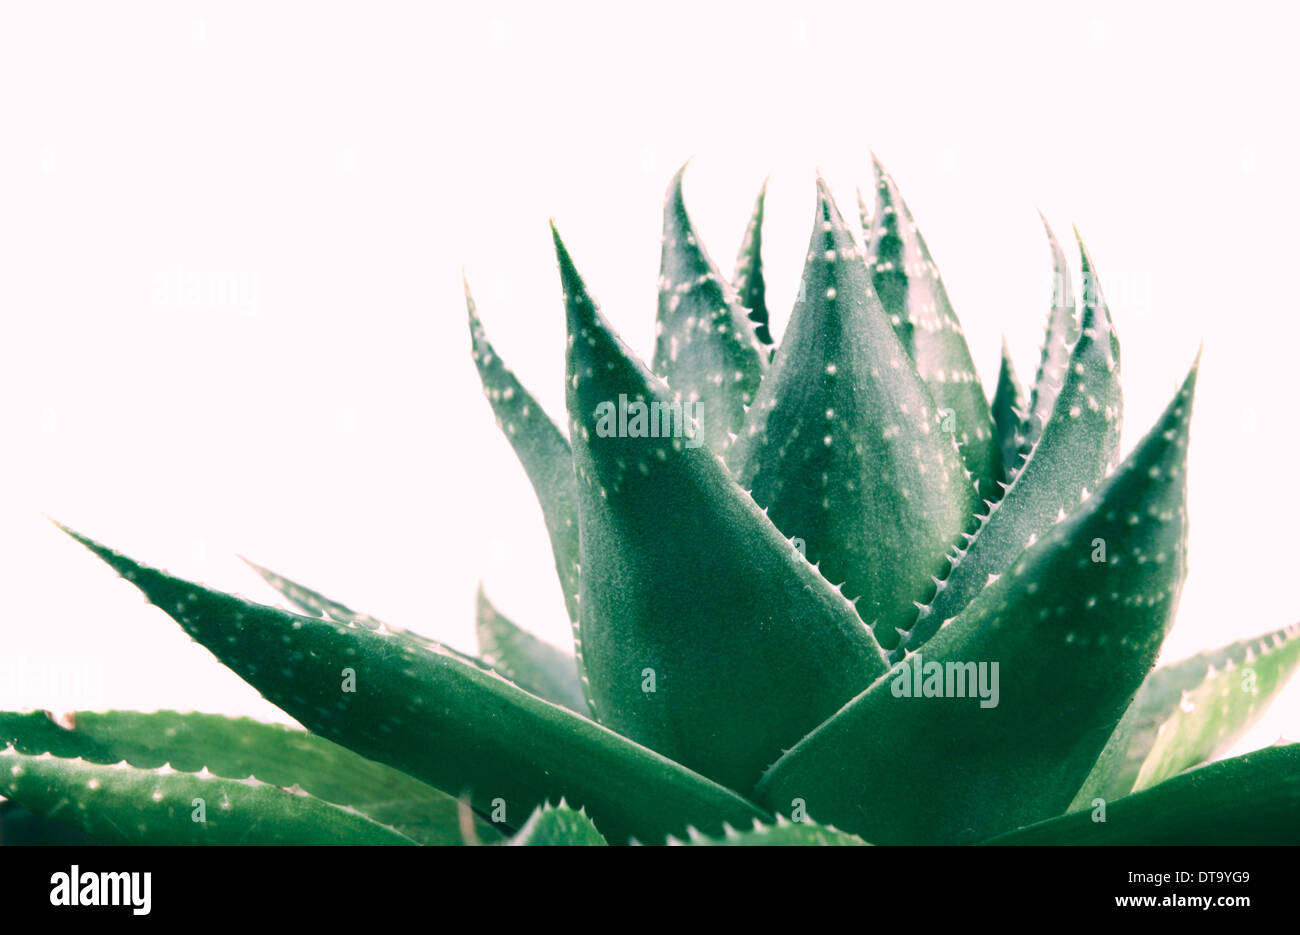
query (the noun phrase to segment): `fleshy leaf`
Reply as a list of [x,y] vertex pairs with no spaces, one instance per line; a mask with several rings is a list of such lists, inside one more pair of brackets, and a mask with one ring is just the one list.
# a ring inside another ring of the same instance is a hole
[[766,293],[761,251],[762,245],[762,230],[767,182],[765,181],[756,199],[752,215],[747,227],[737,260],[733,280],[733,284],[739,303],[748,310],[748,316],[755,328],[755,335],[759,342],[770,347],[774,342],[770,331],[769,312],[766,303]]
[[1048,318],[1039,366],[1032,388],[1025,424],[1025,445],[1028,449],[1035,444],[1052,413],[1056,398],[1065,380],[1066,368],[1070,361],[1070,349],[1078,339],[1079,327],[1069,270],[1062,250],[1050,226],[1041,214],[1053,260],[1053,299]]
[[[417,633],[380,620],[366,613],[357,611],[299,583],[240,556],[264,581],[283,596],[287,601],[306,615],[340,623],[345,623],[372,630],[383,629],[387,634],[415,646],[424,647],[439,646],[436,641]],[[478,665],[485,665],[481,661],[465,654],[460,654],[466,659]],[[447,652],[460,653],[448,647],[442,647]]]
[[0,846],[81,846],[96,845],[101,843],[83,832],[29,811],[12,800],[0,800]]
[[1185,567],[1185,453],[1195,368],[1158,423],[1129,458],[1076,513],[1053,528],[921,651],[907,658],[777,762],[758,787],[759,801],[784,812],[798,798],[809,813],[876,843],[969,843],[1064,812],[1154,662],[1177,602]]
[[1276,746],[1221,761],[1180,774],[1157,785],[1105,804],[1105,821],[1094,820],[1099,811],[1091,807],[1026,827],[991,840],[992,845],[1300,845],[1300,743]]
[[584,807],[611,839],[672,834],[693,824],[720,827],[721,821],[746,822],[765,814],[736,794],[589,720],[529,694],[488,669],[431,641],[420,645],[381,629],[304,617],[202,587],[141,564],[69,531],[246,681],[314,733],[457,796],[466,788],[482,814],[505,812],[503,823],[513,829],[541,802],[563,798]]
[[503,431],[507,436],[527,474],[541,506],[566,607],[572,626],[577,664],[582,669],[582,646],[577,603],[579,590],[577,490],[570,443],[500,358],[487,337],[466,283],[465,289],[474,360],[487,398]]
[[585,716],[589,711],[581,688],[575,658],[555,648],[524,630],[500,613],[489,601],[480,584],[476,605],[476,628],[480,659],[500,674],[536,695]]
[[869,846],[867,842],[856,836],[807,820],[794,822],[778,815],[776,824],[765,824],[756,820],[749,830],[739,830],[726,826],[722,837],[704,835],[695,829],[690,829],[685,841],[671,836],[666,843],[673,846]]
[[876,177],[876,204],[869,237],[872,280],[882,305],[920,375],[931,391],[936,407],[953,421],[955,434],[963,459],[982,497],[993,497],[1002,475],[999,450],[989,406],[961,328],[926,243],[893,180],[873,154]]
[[65,822],[108,844],[364,844],[413,845],[415,841],[351,808],[334,805],[294,787],[284,788],[251,778],[238,780],[216,777],[207,772],[185,773],[166,767],[145,770],[122,763],[114,765],[97,764],[82,759],[18,753],[12,746],[0,749],[0,794],[12,797],[30,811]]
[[915,600],[946,567],[944,557],[971,520],[977,500],[962,461],[930,395],[895,336],[871,288],[859,251],[824,182],[819,179],[817,213],[799,297],[771,369],[729,458],[738,479],[784,534],[804,541],[807,555],[828,581],[839,585],[886,648],[898,644],[898,627],[915,617]]
[[721,454],[744,421],[744,412],[755,396],[769,355],[735,292],[708,256],[686,212],[682,191],[683,166],[671,181],[664,206],[664,226],[653,372],[665,379],[676,401],[698,404],[698,429],[706,446]]
[[355,610],[280,574],[240,556],[241,560],[257,573],[263,580],[293,605],[306,614],[340,622],[355,623],[368,629],[378,629],[384,623],[369,615]]
[[720,458],[690,437],[645,437],[630,419],[626,433],[614,427],[611,412],[622,398],[651,411],[672,406],[666,385],[646,371],[601,315],[556,233],[555,239],[569,320],[568,403],[580,495],[583,635],[593,713],[602,723],[733,789],[749,790],[767,764],[887,669],[882,652],[848,600],[824,580],[735,482]]
[[[574,657],[552,647],[518,627],[490,604],[480,586],[477,600],[476,629],[479,642],[485,653],[481,658],[465,657],[493,669],[526,691],[586,716],[588,711]],[[339,622],[354,623],[369,629],[384,627],[393,634],[423,645],[432,645],[429,639],[359,612],[245,558],[245,562],[269,584],[303,612]]]
[[604,846],[608,843],[583,811],[570,808],[563,801],[557,806],[543,805],[536,808],[525,824],[507,843],[513,846]]
[[1119,344],[1087,253],[1080,241],[1084,268],[1092,287],[1085,294],[1083,331],[1072,351],[1066,383],[1056,399],[1052,417],[1001,499],[991,504],[965,550],[959,550],[950,560],[952,567],[928,607],[924,609],[904,643],[907,650],[918,650],[943,622],[956,616],[991,579],[1005,572],[1026,547],[1048,531],[1063,516],[1075,511],[1080,503],[1112,471],[1119,453],[1122,398],[1119,381]]
[[[231,780],[254,778],[278,788],[296,787],[325,802],[349,808],[422,844],[462,844],[456,799],[393,768],[366,759],[323,738],[281,725],[203,713],[110,711],[106,712],[77,712],[57,722],[44,712],[24,714],[0,713],[0,745],[12,745],[23,755],[49,754],[64,759],[82,758],[88,763],[110,765],[122,762],[140,770],[157,770],[165,766],[183,773],[204,773]],[[480,821],[477,833],[486,840],[500,836],[493,827]],[[125,816],[108,816],[123,825],[134,813]]]
[[1081,808],[1097,796],[1109,800],[1147,787],[1225,752],[1248,730],[1287,683],[1300,663],[1300,625],[1293,625],[1159,668],[1149,675],[1075,800]]
[[[998,437],[1004,471],[1009,471],[1018,465],[1021,449],[1024,444],[1023,421],[1027,406],[1021,386],[1016,376],[1008,347],[1004,337],[999,378],[992,404],[992,413]],[[1005,475],[1005,479],[1009,480],[1009,475]]]
[[872,209],[864,197],[859,187],[856,192],[860,223],[864,234],[865,245],[864,258],[870,271],[874,265],[874,254],[872,250],[872,239],[871,235],[873,226]]

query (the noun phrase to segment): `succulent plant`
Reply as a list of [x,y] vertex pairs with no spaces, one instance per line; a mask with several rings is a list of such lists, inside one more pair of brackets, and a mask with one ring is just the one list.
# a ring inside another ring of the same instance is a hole
[[540,501],[574,638],[572,655],[529,635],[479,594],[477,658],[367,616],[255,565],[295,610],[266,606],[175,578],[68,530],[306,731],[202,713],[0,714],[0,794],[107,842],[200,842],[618,844],[1158,843],[1300,840],[1300,745],[1280,745],[1216,763],[1296,669],[1300,628],[1288,627],[1162,668],[1153,668],[1174,614],[1186,568],[1185,464],[1196,364],[1156,423],[1122,461],[1119,344],[1091,259],[1080,241],[1082,281],[1077,303],[1062,249],[1046,230],[1056,275],[1039,369],[1026,395],[1006,353],[991,404],[926,244],[890,176],[876,163],[875,199],[858,238],[819,179],[815,220],[798,298],[778,347],[771,334],[761,257],[762,191],[730,282],[715,267],[688,217],[679,171],[666,197],[655,353],[648,369],[599,312],[557,232],[554,237],[567,315],[567,433],[558,427],[495,353],[466,288],[473,355],[488,399]]

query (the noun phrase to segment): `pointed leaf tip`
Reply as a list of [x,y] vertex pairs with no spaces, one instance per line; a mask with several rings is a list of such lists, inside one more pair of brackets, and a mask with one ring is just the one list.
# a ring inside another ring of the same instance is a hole
[[754,326],[755,336],[764,347],[769,360],[774,350],[774,342],[769,325],[769,313],[766,301],[766,284],[764,276],[762,257],[762,240],[765,200],[768,182],[765,178],[757,196],[736,261],[732,281],[733,289],[740,305],[748,311],[748,317]]
[[[735,789],[749,788],[769,762],[885,669],[879,648],[848,602],[808,565],[685,422],[672,420],[680,405],[600,316],[577,324],[568,341],[567,397],[579,493],[583,654],[596,716],[608,725]],[[758,696],[742,686],[765,685]]]
[[1272,747],[1213,763],[1171,778],[1155,786],[1107,803],[1107,821],[1096,821],[1090,806],[995,838],[990,844],[1067,845],[1295,845],[1300,843],[1300,785],[1294,780],[1300,773],[1300,744]]
[[1300,665],[1300,624],[1295,624],[1155,669],[1146,679],[1070,807],[1085,808],[1099,795],[1108,801],[1152,785],[1224,753],[1257,721]]
[[[466,297],[472,341],[472,355],[487,399],[499,424],[525,470],[542,509],[567,612],[572,623],[576,655],[581,665],[581,644],[576,603],[578,589],[577,496],[570,444],[529,391],[509,369],[489,341],[468,291]],[[557,251],[567,257],[556,233]],[[571,281],[565,293],[578,291]]]
[[[707,252],[685,206],[680,172],[672,181],[665,199],[655,347],[651,370],[669,383],[675,401],[686,402],[698,401],[701,412],[697,420],[706,445],[717,454],[723,453],[744,419],[745,408],[753,399],[769,357],[757,329],[765,320],[765,311],[752,318],[734,287],[721,274]],[[753,270],[757,273],[757,257],[753,257]]]
[[[540,801],[563,794],[616,836],[663,835],[700,821],[717,827],[723,819],[746,820],[763,813],[735,794],[570,711],[529,694],[473,660],[430,640],[417,645],[390,631],[294,614],[179,579],[133,560],[83,536],[74,535],[248,683],[314,733],[449,792],[470,789],[476,808],[490,812],[496,796],[507,801],[510,814],[524,816]],[[357,690],[340,689],[340,669],[353,666]]]
[[1019,466],[1021,441],[1024,431],[1021,415],[1026,409],[1024,394],[1015,372],[1007,339],[1004,334],[1002,338],[1002,355],[999,376],[991,408],[1001,450],[1004,469],[1002,481],[1009,485],[1014,471]]
[[976,370],[960,324],[927,245],[894,180],[873,155],[873,166],[876,175],[875,202],[867,248],[872,284],[895,331],[932,396],[937,408],[950,414],[951,438],[955,441],[965,465],[982,496],[993,495],[1002,470],[1001,455],[989,404]]
[[975,509],[974,493],[951,435],[944,431],[932,397],[897,338],[869,282],[867,269],[827,187],[820,185],[799,297],[774,361],[729,460],[740,482],[786,536],[806,540],[807,557],[828,581],[842,583],[847,600],[863,599],[857,606],[864,621],[874,622],[877,639],[889,648],[899,640],[895,627],[915,614],[913,599],[942,566],[943,558]]
[[[1037,439],[1021,447],[1012,484],[946,579],[947,586],[935,599],[935,618],[916,624],[905,645],[916,650],[935,633],[936,620],[954,616],[984,587],[989,574],[1002,574],[1026,546],[1053,526],[1060,514],[1073,512],[1084,489],[1094,490],[1118,461],[1123,404],[1120,380],[1120,345],[1099,288],[1086,291],[1082,327],[1060,371],[1064,378],[1060,386],[1052,386],[1050,415],[1043,424],[1042,414],[1049,398],[1039,395],[1025,435],[1038,431]],[[1059,337],[1051,339],[1054,355],[1062,348]],[[1044,372],[1058,373],[1053,366]]]
[[476,596],[476,633],[480,658],[495,671],[536,696],[563,706],[585,717],[590,715],[585,697],[575,656],[561,651],[533,635],[505,616],[493,605],[480,580]]
[[[1074,513],[1053,525],[929,643],[814,731],[768,770],[756,794],[773,808],[799,795],[809,812],[878,843],[969,843],[1063,812],[1087,775],[1157,655],[1176,608],[1185,571],[1186,525],[1185,457],[1195,372],[1129,457]],[[977,699],[967,680],[963,690],[920,691],[922,664],[927,686],[932,675],[967,668],[966,680],[986,665]]]
[[1030,392],[1029,407],[1024,427],[1024,440],[1017,458],[1027,455],[1036,443],[1053,410],[1056,398],[1065,380],[1072,349],[1078,339],[1079,325],[1070,273],[1062,250],[1046,217],[1039,211],[1051,255],[1053,272],[1052,299],[1038,369]]

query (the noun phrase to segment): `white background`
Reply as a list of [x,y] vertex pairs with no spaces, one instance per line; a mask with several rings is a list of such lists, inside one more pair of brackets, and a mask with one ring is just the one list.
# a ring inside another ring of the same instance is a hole
[[[690,155],[687,200],[712,255],[729,272],[757,186],[771,174],[765,253],[778,328],[787,317],[812,219],[818,165],[849,213],[873,148],[894,174],[927,236],[990,391],[1004,332],[1023,377],[1032,376],[1050,292],[1050,267],[1035,207],[1042,207],[1066,243],[1076,222],[1092,249],[1123,343],[1127,450],[1153,420],[1205,341],[1191,452],[1191,574],[1166,659],[1213,647],[1296,620],[1295,378],[1300,312],[1289,282],[1297,249],[1296,24],[1285,6],[1162,4],[849,4],[821,9],[793,4],[496,5],[457,10],[437,4],[6,4],[0,16],[0,436],[0,707],[176,707],[284,717],[41,515],[43,511],[150,563],[267,601],[273,595],[232,556],[235,550],[365,610],[472,650],[472,593],[480,576],[504,610],[561,646],[568,633],[539,512],[521,469],[496,428],[471,365],[459,278],[466,266],[491,338],[542,403],[562,421],[563,316],[546,221],[554,216],[589,284],[624,337],[648,356],[652,337],[661,199],[670,174]],[[1295,684],[1239,749],[1300,737],[1300,684]]]

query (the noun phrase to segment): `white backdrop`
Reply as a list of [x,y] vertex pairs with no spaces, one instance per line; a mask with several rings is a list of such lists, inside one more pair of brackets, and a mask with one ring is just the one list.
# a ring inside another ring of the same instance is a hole
[[[267,601],[272,594],[231,555],[236,551],[374,614],[472,649],[472,591],[481,576],[501,608],[559,645],[568,635],[539,512],[521,469],[496,429],[471,365],[459,278],[466,266],[491,338],[551,413],[562,419],[563,316],[546,221],[554,216],[593,292],[632,345],[650,354],[662,189],[688,156],[687,200],[712,255],[729,271],[754,194],[771,174],[765,253],[777,326],[787,317],[812,219],[818,165],[850,212],[856,184],[870,185],[868,146],[889,166],[923,228],[991,390],[1005,332],[1023,377],[1033,374],[1051,275],[1036,205],[1067,240],[1075,222],[1088,240],[1124,346],[1127,450],[1153,420],[1205,340],[1191,451],[1191,572],[1167,659],[1295,621],[1295,362],[1300,312],[1286,282],[1298,249],[1295,19],[1280,5],[1131,4],[841,5],[652,3],[630,12],[606,5],[494,4],[459,11],[437,4],[6,4],[0,14],[0,444],[0,707],[172,707],[281,716],[110,571],[42,519],[43,511],[147,562]],[[1239,750],[1300,736],[1300,684],[1294,684]]]

